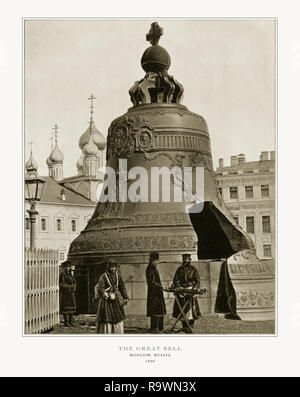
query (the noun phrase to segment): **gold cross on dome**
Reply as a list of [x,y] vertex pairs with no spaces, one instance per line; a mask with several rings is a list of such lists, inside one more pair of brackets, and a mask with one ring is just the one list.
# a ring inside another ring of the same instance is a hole
[[151,27],[149,33],[146,34],[146,39],[148,42],[149,40],[152,45],[156,45],[163,34],[163,28],[158,25],[158,22],[153,22],[151,25]]

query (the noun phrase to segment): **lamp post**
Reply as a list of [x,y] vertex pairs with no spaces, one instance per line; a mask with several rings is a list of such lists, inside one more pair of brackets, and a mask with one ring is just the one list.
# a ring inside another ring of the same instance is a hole
[[36,221],[38,213],[36,209],[37,202],[40,201],[44,184],[45,182],[43,179],[39,178],[36,172],[30,172],[25,178],[25,200],[30,203],[30,209],[26,211],[29,213],[30,233],[30,248],[35,248],[36,238]]

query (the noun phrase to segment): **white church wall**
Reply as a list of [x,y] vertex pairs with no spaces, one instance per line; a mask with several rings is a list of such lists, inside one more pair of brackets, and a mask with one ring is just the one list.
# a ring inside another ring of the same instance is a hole
[[[58,249],[60,252],[60,262],[66,259],[69,247],[71,243],[80,233],[85,227],[87,223],[94,211],[94,206],[75,205],[48,203],[37,203],[37,209],[38,213],[36,225],[36,248],[45,248]],[[25,229],[25,247],[29,247],[30,241],[30,231]],[[25,218],[29,217],[26,211],[29,207],[29,203],[25,203]],[[58,227],[58,220],[61,220],[61,231]],[[72,221],[76,221],[76,230],[74,230],[74,222],[72,228]],[[46,230],[43,230],[45,226],[46,224]]]

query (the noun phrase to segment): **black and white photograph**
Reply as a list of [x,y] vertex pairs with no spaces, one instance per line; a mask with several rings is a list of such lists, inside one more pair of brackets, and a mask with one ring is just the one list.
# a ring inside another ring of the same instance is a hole
[[247,18],[241,19],[121,20],[24,19],[24,66],[25,234],[25,334],[174,334],[275,334],[276,234],[275,204],[276,196],[276,18]]
[[[68,394],[81,378],[96,378],[98,392],[119,392],[132,395],[148,392],[194,392],[203,394],[219,385],[223,388],[231,378],[298,377],[300,315],[299,268],[297,256],[299,220],[298,199],[300,71],[300,31],[298,2],[217,0],[131,2],[90,0],[70,2],[63,0],[12,0],[0,4],[0,85],[2,153],[2,204],[0,302],[1,377],[32,377],[71,378]],[[251,389],[259,387],[254,378]],[[53,394],[55,378],[49,387]]]

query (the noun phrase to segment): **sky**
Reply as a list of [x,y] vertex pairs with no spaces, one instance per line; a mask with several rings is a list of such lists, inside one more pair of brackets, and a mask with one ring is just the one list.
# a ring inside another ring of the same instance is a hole
[[[30,142],[34,142],[32,147],[40,175],[48,175],[46,160],[50,153],[50,136],[55,123],[59,125],[58,144],[64,155],[64,176],[77,175],[76,163],[81,154],[77,141],[88,127],[89,115],[89,97],[92,92],[96,96],[94,112],[95,125],[106,136],[111,121],[123,114],[132,106],[128,91],[135,81],[142,79],[145,74],[140,65],[141,56],[150,43],[146,41],[145,36],[154,20],[139,19],[131,20],[65,20],[25,20],[24,49],[24,106],[25,160],[29,158]],[[261,151],[275,150],[276,115],[276,47],[275,22],[269,19],[249,20],[244,19],[224,20],[200,19],[178,20],[156,19],[165,32],[158,43],[169,52],[171,59],[170,74],[184,86],[184,95],[181,103],[206,119],[210,134],[212,154],[215,169],[219,158],[224,158],[224,165],[230,165],[230,156],[244,153],[247,161],[257,161]]]

